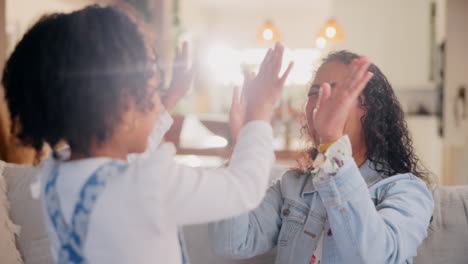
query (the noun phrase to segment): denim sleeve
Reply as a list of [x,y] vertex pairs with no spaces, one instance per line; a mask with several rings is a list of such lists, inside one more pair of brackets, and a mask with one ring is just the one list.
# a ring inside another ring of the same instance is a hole
[[368,188],[353,159],[348,159],[335,176],[326,177],[321,176],[314,179],[314,183],[326,208],[333,236],[341,256],[349,263],[403,263],[417,254],[417,249],[427,235],[427,231],[434,205],[432,196],[425,183],[413,175],[409,174],[393,176],[383,180],[378,184],[385,184],[376,206],[372,201]]
[[281,224],[281,219],[280,214],[282,203],[282,198],[279,181],[269,188],[265,197],[259,207],[248,213],[226,220],[209,224],[209,232],[213,249],[216,254],[222,256],[239,259],[248,258],[264,253],[276,246]]

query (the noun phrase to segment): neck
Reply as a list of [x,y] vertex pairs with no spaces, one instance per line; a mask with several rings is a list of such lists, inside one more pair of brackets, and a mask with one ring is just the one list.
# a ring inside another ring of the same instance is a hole
[[354,158],[355,162],[358,166],[359,167],[360,167],[366,162],[367,158],[366,156],[358,155],[360,156],[354,155],[353,156],[353,160]]
[[123,147],[124,144],[113,143],[111,140],[106,142],[98,143],[94,142],[92,143],[88,153],[77,152],[72,149],[70,157],[70,160],[76,160],[88,158],[105,157],[121,160],[127,160],[128,151]]
[[358,147],[353,147],[353,159],[354,159],[356,164],[360,167],[366,162],[367,158],[367,149],[364,144],[364,146]]

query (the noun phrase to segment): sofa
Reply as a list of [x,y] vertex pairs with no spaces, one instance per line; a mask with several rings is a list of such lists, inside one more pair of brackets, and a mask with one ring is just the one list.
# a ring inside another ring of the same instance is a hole
[[[434,214],[428,230],[428,236],[418,250],[418,255],[415,259],[415,264],[448,264],[468,264],[468,186],[458,186],[454,187],[434,186],[432,190],[435,202]],[[11,221],[22,228],[16,237],[16,245],[25,264],[51,264],[52,262],[49,250],[49,241],[43,223],[40,201],[32,198],[30,184],[36,180],[38,168],[30,166],[22,166],[7,164],[0,162],[0,180],[4,179],[7,186],[6,190],[7,197],[10,203],[9,214]],[[249,260],[229,260],[214,255],[209,245],[207,225],[198,225],[184,228],[185,237],[189,256],[192,264],[261,264],[274,263],[275,255],[275,249],[262,255]],[[1,252],[7,248],[0,245],[0,259],[2,264],[15,264],[20,263],[14,256],[11,247],[8,252]],[[273,178],[279,177],[285,168],[276,168],[273,172]],[[2,240],[7,236],[0,235]]]

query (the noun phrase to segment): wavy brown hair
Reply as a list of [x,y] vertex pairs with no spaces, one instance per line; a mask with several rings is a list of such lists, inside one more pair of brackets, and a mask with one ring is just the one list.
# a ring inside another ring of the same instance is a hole
[[[411,139],[404,116],[404,113],[390,83],[382,72],[375,64],[371,64],[369,69],[374,75],[365,88],[362,93],[364,100],[359,96],[360,107],[365,110],[365,114],[361,119],[367,151],[367,159],[371,161],[378,172],[388,177],[398,174],[407,173],[411,173],[429,183],[429,175],[422,165],[414,150]],[[357,54],[344,50],[331,53],[324,59],[322,65],[331,62],[339,62],[349,65],[353,59],[360,57]],[[310,148],[305,151],[299,161],[299,170],[306,171],[311,168],[311,164],[314,154],[314,148]]]

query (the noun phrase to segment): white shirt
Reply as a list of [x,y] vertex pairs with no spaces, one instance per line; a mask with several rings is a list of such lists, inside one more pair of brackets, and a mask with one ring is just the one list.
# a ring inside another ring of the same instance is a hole
[[[178,226],[202,223],[231,217],[244,213],[257,207],[261,201],[268,186],[268,179],[274,160],[272,128],[268,123],[261,121],[250,122],[242,129],[231,159],[230,164],[227,168],[209,169],[185,167],[174,163],[175,147],[171,144],[157,145],[173,121],[165,111],[159,118],[147,153],[130,157],[129,168],[112,178],[100,196],[91,214],[87,239],[84,246],[84,253],[89,263],[122,263],[135,264],[153,263],[176,264],[181,263],[181,253],[177,235]],[[62,213],[69,224],[81,188],[90,175],[101,165],[111,160],[110,158],[95,158],[73,161],[59,161],[49,157],[44,163],[41,174],[41,193],[44,194],[44,185],[48,178],[53,167],[58,163],[59,173],[56,186],[61,204]],[[60,245],[57,235],[43,206],[47,229],[51,240],[52,254],[56,261]]]

